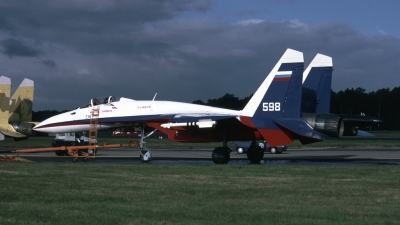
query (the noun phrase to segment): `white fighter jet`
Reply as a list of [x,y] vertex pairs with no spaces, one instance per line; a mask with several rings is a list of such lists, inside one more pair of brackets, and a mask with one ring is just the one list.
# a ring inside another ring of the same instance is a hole
[[[247,155],[251,162],[256,163],[263,159],[265,152],[256,144],[257,140],[266,140],[272,148],[292,143],[295,138],[299,139],[303,144],[311,143],[323,140],[325,136],[312,128],[300,115],[302,87],[302,78],[304,70],[304,64],[303,53],[288,48],[285,53],[267,76],[243,110],[233,110],[181,102],[161,101],[139,101],[122,97],[119,101],[113,101],[111,97],[100,104],[93,98],[88,107],[80,108],[51,117],[34,127],[35,131],[51,133],[79,132],[89,130],[92,107],[99,107],[98,129],[103,129],[132,126],[139,123],[143,126],[147,125],[168,135],[169,140],[181,142],[222,142],[222,146],[215,148],[212,154],[213,161],[218,164],[225,164],[229,162],[231,150],[227,146],[227,141],[252,140],[254,144],[249,148]],[[145,162],[151,160],[151,152],[144,147],[144,138],[148,136],[144,134],[143,128],[140,144],[141,153],[140,158]]]

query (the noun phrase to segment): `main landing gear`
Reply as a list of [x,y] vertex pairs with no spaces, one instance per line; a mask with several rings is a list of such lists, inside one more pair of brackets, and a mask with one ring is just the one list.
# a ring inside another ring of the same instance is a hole
[[[218,147],[213,150],[212,155],[212,159],[215,164],[226,164],[229,162],[230,158],[230,152],[233,150],[229,149],[226,145],[223,147]],[[250,146],[247,152],[247,156],[251,163],[252,164],[259,164],[264,157],[264,150],[254,141]]]
[[227,146],[227,142],[225,133],[223,133],[223,147],[218,147],[213,150],[212,155],[212,159],[215,164],[226,164],[229,162],[230,158],[230,153],[232,150]]

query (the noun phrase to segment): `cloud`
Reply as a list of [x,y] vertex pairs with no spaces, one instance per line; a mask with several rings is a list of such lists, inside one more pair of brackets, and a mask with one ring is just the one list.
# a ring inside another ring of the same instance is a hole
[[210,0],[185,1],[187,0],[169,0],[165,1],[151,0],[125,1],[103,0],[98,1],[92,0],[72,1],[60,0],[48,2],[47,0],[27,1],[23,3],[9,0],[4,0],[0,9],[0,26],[3,25],[3,29],[12,30],[11,35],[26,37],[39,40],[58,43],[74,47],[78,51],[89,53],[99,53],[121,51],[127,51],[126,46],[130,45],[134,48],[135,41],[135,37],[131,35],[141,29],[143,23],[170,19],[182,12],[189,11],[203,11],[208,9],[211,5]]
[[237,22],[236,24],[240,25],[247,26],[251,24],[256,24],[264,22],[264,20],[260,19],[247,19],[249,20],[245,20]]
[[295,20],[290,20],[290,24],[289,27],[296,28],[307,28],[308,26],[307,24],[303,23],[298,19],[293,19]]
[[52,68],[56,67],[56,63],[52,60],[43,60],[42,63],[47,66],[51,68]]
[[23,57],[36,57],[40,55],[42,53],[35,47],[29,45],[31,44],[17,39],[11,38],[7,38],[7,39],[0,41],[0,46],[3,48],[2,53],[10,57],[16,56]]
[[382,35],[387,35],[389,34],[385,31],[380,29],[378,29],[378,33]]
[[91,73],[88,68],[83,68],[79,70],[78,69],[77,74],[84,76],[90,76],[91,74]]

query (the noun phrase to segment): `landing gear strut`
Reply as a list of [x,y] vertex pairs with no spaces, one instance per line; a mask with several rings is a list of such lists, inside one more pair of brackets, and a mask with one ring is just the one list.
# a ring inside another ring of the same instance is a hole
[[156,131],[157,131],[156,129],[149,133],[150,134],[145,135],[144,132],[144,126],[145,124],[143,123],[142,131],[141,132],[141,136],[139,144],[140,152],[140,158],[142,162],[147,163],[151,161],[152,159],[152,155],[150,150],[145,147],[145,143],[144,139],[150,136]]

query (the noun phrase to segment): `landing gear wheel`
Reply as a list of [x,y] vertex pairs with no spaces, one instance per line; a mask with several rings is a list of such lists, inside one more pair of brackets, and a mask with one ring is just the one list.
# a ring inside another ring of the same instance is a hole
[[151,161],[152,160],[152,156],[151,151],[145,150],[141,150],[140,153],[140,158],[142,162],[147,163]]
[[227,164],[229,162],[230,158],[230,150],[227,148],[222,147],[218,147],[214,149],[212,153],[212,159],[215,164]]
[[264,155],[263,149],[260,146],[256,145],[251,145],[248,150],[247,152],[247,156],[248,158],[252,164],[258,164],[263,159]]

